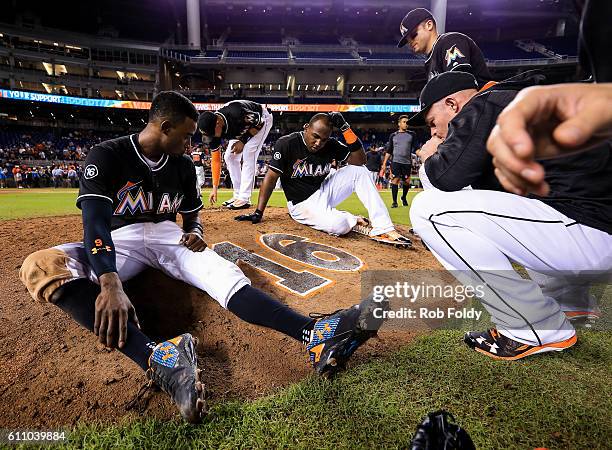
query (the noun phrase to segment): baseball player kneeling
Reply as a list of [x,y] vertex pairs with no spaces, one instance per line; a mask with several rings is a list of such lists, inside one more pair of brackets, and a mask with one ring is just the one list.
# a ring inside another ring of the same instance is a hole
[[[334,112],[329,114],[321,113],[314,115],[302,131],[283,136],[276,142],[272,159],[260,190],[257,209],[253,213],[237,216],[236,220],[257,223],[261,221],[267,203],[279,177],[285,194],[290,215],[293,219],[300,223],[333,235],[344,235],[352,231],[367,235],[377,241],[404,247],[411,246],[410,240],[396,231],[386,208],[365,166],[366,156],[361,142],[340,113]],[[362,218],[345,211],[336,210],[336,206],[349,197],[354,192],[368,211],[369,219]],[[330,137],[334,126],[342,132],[346,145]],[[333,160],[348,163],[344,167],[330,173]]]
[[[20,278],[34,299],[55,304],[82,326],[95,333],[103,345],[116,348],[146,371],[149,386],[155,384],[170,395],[183,417],[190,422],[199,422],[204,411],[203,388],[197,363],[196,343],[191,334],[185,333],[161,343],[154,343],[140,328],[135,309],[123,290],[123,283],[149,267],[203,290],[221,305],[245,321],[277,330],[305,344],[315,369],[320,374],[331,374],[340,369],[359,346],[376,333],[383,321],[372,320],[372,308],[381,306],[369,298],[357,305],[328,315],[303,316],[262,292],[250,286],[250,282],[238,267],[207,248],[198,214],[203,205],[197,192],[194,166],[189,156],[183,154],[196,130],[197,110],[187,98],[175,92],[162,92],[153,99],[147,126],[141,132],[101,143],[88,153],[76,205],[82,210],[84,242],[65,244],[30,254],[22,264]],[[176,222],[177,212],[183,216],[182,229]]]

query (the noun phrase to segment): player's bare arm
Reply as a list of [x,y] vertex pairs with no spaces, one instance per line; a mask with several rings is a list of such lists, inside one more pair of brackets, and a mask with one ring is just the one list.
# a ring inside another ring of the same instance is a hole
[[387,165],[390,157],[390,154],[386,152],[380,169],[379,176],[384,178],[386,170]]
[[180,244],[195,252],[201,252],[208,248],[203,236],[203,228],[200,221],[198,213],[194,212],[195,213],[182,214],[183,220],[183,227],[184,233],[179,243]]

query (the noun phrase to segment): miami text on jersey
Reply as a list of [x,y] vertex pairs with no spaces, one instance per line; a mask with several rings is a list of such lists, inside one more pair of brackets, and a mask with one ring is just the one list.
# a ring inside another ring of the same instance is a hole
[[293,171],[291,177],[294,178],[300,178],[310,176],[321,176],[329,174],[331,169],[331,163],[326,163],[325,165],[308,163],[307,160],[297,160],[293,165]]
[[[119,203],[113,215],[124,215],[128,212],[134,216],[139,211],[143,213],[149,212],[154,210],[154,197],[151,191],[145,193],[140,185],[141,182],[134,183],[129,181],[118,191],[117,196]],[[162,193],[156,213],[161,214],[176,213],[180,206],[184,196],[181,194],[174,194],[174,198],[171,199],[171,194],[167,193]]]

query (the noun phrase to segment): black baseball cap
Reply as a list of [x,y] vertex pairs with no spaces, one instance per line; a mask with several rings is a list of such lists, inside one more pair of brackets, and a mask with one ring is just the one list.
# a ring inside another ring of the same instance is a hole
[[424,8],[417,8],[410,11],[403,19],[400,25],[400,32],[402,36],[400,40],[397,45],[398,48],[405,46],[408,40],[410,35],[415,28],[421,23],[426,20],[431,19],[435,21],[434,17],[430,11]]
[[453,71],[441,73],[430,79],[420,93],[419,100],[421,110],[409,120],[410,124],[420,125],[425,123],[425,116],[428,110],[433,104],[451,94],[468,89],[479,89],[478,83],[474,76],[468,72]]

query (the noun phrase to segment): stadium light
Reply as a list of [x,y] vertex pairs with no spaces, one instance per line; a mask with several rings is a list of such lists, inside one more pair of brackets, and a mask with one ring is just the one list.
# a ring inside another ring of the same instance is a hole
[[391,91],[394,91],[395,90],[397,86],[394,85],[391,89]]
[[385,92],[388,88],[390,86],[387,85],[386,84],[382,90],[382,92]]
[[374,91],[375,92],[379,90],[380,89],[380,85],[376,86],[376,87]]
[[362,85],[359,90],[359,92],[362,92],[364,88],[364,85]]

